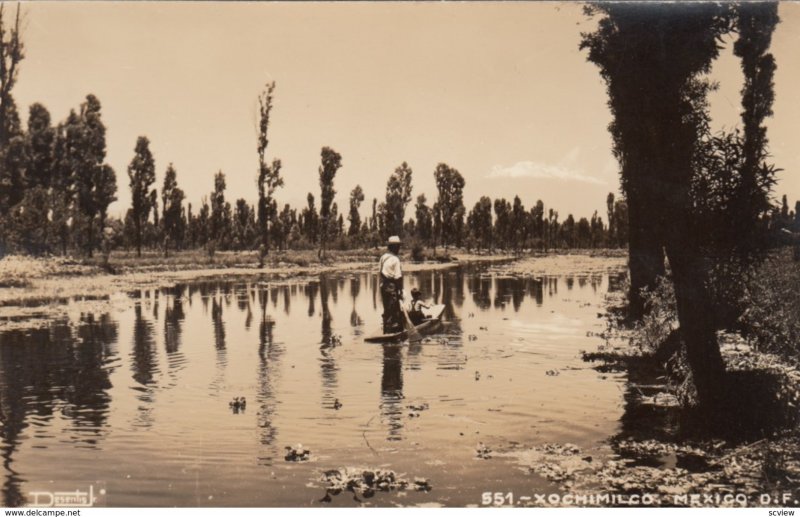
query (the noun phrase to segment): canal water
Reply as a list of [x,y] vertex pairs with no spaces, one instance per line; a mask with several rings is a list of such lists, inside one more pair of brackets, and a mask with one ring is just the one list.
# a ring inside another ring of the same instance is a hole
[[[447,304],[445,325],[421,343],[369,344],[362,339],[379,328],[381,305],[375,275],[367,273],[329,274],[290,282],[262,278],[208,281],[128,293],[127,309],[71,317],[34,330],[13,330],[0,334],[0,451],[2,458],[2,503],[21,506],[46,493],[92,490],[98,504],[113,506],[227,506],[480,505],[483,492],[513,492],[517,497],[556,490],[547,480],[518,467],[510,457],[478,458],[478,445],[497,451],[513,446],[530,447],[553,442],[575,444],[591,455],[608,454],[608,439],[621,429],[625,373],[600,373],[581,361],[580,351],[596,349],[604,295],[615,286],[615,277],[604,274],[526,278],[501,276],[479,266],[409,273],[406,288],[416,285],[430,302]],[[363,498],[346,491],[327,498],[322,472],[343,467],[388,468],[407,478],[427,477],[431,491],[397,490]],[[309,461],[286,461],[287,445],[310,450]],[[228,404],[236,397],[246,398],[246,408],[236,413]]]

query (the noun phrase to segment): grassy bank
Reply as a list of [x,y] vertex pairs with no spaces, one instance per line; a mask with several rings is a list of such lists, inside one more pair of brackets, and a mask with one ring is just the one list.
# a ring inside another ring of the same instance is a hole
[[[172,254],[168,258],[157,252],[144,252],[140,258],[133,253],[113,253],[106,268],[101,258],[77,259],[55,257],[43,258],[9,256],[0,260],[0,330],[35,327],[45,325],[54,318],[85,312],[106,312],[124,308],[131,302],[124,294],[137,289],[167,287],[179,283],[198,279],[223,276],[227,279],[255,277],[266,278],[273,282],[301,282],[309,277],[329,272],[368,271],[374,268],[382,250],[333,251],[321,262],[315,250],[274,253],[269,256],[264,267],[259,267],[257,254],[253,252],[220,252],[211,257],[201,251],[188,251]],[[407,260],[403,268],[407,271],[453,267],[464,262],[509,259],[507,255],[494,255],[490,256],[453,253],[446,255],[440,252],[438,260],[414,263]]]
[[[232,278],[263,277],[273,282],[301,282],[309,277],[325,273],[365,271],[373,270],[383,249],[331,251],[323,262],[319,260],[315,250],[279,252],[268,256],[265,266],[260,268],[256,252],[218,252],[212,257],[201,251],[184,251],[164,257],[162,253],[144,251],[140,258],[132,252],[113,252],[106,268],[101,258],[83,259],[10,256],[0,260],[0,330],[45,325],[50,319],[72,313],[109,311],[130,303],[124,293],[138,289],[164,287],[201,278],[218,277]],[[439,250],[435,256],[431,250],[425,250],[423,254],[434,259],[421,262],[413,262],[407,250],[404,254],[404,270],[408,272],[452,267],[469,262],[497,262],[493,269],[497,274],[575,274],[622,269],[625,264],[624,252],[617,250],[595,250],[565,254],[541,254],[469,253],[464,250]]]
[[628,495],[654,493],[670,500],[673,495],[691,493],[706,495],[745,494],[746,499],[701,499],[686,504],[694,506],[784,506],[777,497],[787,493],[793,502],[800,499],[800,432],[797,428],[800,417],[800,376],[797,339],[800,334],[800,265],[792,260],[790,249],[775,252],[747,278],[742,301],[744,309],[737,331],[719,331],[718,337],[727,372],[729,399],[714,417],[693,411],[694,395],[689,371],[683,350],[664,345],[676,335],[671,332],[677,325],[672,291],[668,281],[646,297],[650,312],[643,322],[631,328],[624,325],[616,306],[625,301],[621,292],[609,298],[608,327],[604,334],[605,342],[598,350],[585,353],[583,357],[601,371],[626,371],[629,380],[625,400],[626,413],[635,417],[636,426],[627,425],[610,443],[616,458],[602,464],[589,466],[570,478],[574,485],[598,486],[613,493]]

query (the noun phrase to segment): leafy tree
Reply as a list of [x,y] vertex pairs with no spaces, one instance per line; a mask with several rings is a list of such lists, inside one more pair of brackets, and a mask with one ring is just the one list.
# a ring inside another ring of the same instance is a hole
[[436,203],[441,222],[441,230],[439,234],[446,249],[449,244],[460,245],[463,229],[465,209],[463,203],[463,189],[465,185],[465,181],[459,172],[443,163],[439,163],[436,168],[434,174],[438,192],[438,199]]
[[777,2],[742,2],[735,5],[738,37],[733,46],[734,54],[740,58],[744,79],[742,91],[742,104],[743,140],[742,144],[743,162],[739,187],[732,203],[735,207],[734,224],[739,230],[736,240],[735,253],[743,258],[752,257],[758,259],[763,258],[763,251],[766,245],[760,220],[770,209],[769,193],[774,181],[775,169],[764,164],[768,156],[767,146],[768,142],[764,120],[771,115],[774,98],[774,74],[777,67],[773,56],[769,51],[773,32],[779,22]]
[[99,174],[95,186],[94,202],[96,203],[98,216],[98,227],[104,232],[107,225],[108,212],[108,208],[111,203],[117,200],[116,194],[117,190],[116,174],[109,164],[104,164],[99,170]]
[[[24,183],[21,174],[22,170],[17,166],[15,173],[17,184],[20,189],[24,188],[24,196],[20,202],[21,208],[17,213],[17,217],[10,223],[18,234],[21,246],[30,253],[43,253],[48,247],[50,224],[48,217],[52,206],[50,190],[56,171],[54,159],[55,129],[51,126],[50,113],[39,103],[30,106],[28,121],[28,130],[24,137],[25,144],[24,153],[19,157],[24,157]],[[18,196],[12,196],[12,200]]]
[[189,248],[195,248],[197,241],[196,218],[193,213],[192,204],[189,202],[186,209],[186,228],[185,241],[188,245]]
[[214,189],[209,197],[211,210],[210,219],[210,231],[209,238],[211,246],[214,248],[220,247],[226,228],[226,204],[225,197],[226,183],[224,174],[220,169],[214,177]]
[[206,246],[211,239],[210,225],[211,213],[207,198],[204,197],[201,201],[201,207],[197,219],[197,232],[198,244],[201,246]]
[[614,247],[616,243],[615,238],[615,231],[616,227],[614,213],[615,198],[613,193],[609,193],[606,200],[607,209],[608,225],[608,232],[609,246]]
[[[8,141],[0,146],[0,216],[6,216],[18,205],[24,196],[26,170],[28,162],[26,139],[22,132],[17,118],[14,125],[6,128],[4,132]],[[13,119],[8,114],[5,119],[7,123]]]
[[441,242],[443,238],[442,208],[439,201],[434,203],[432,210],[432,217],[433,221],[432,228],[433,232],[432,237],[432,245],[435,256],[437,244]]
[[509,244],[513,245],[514,249],[518,251],[524,247],[527,234],[527,215],[526,210],[519,197],[520,196],[515,196],[511,210],[510,221],[510,236],[511,240]]
[[614,207],[613,218],[615,222],[615,232],[614,236],[616,240],[615,247],[623,248],[628,245],[628,209],[627,202],[623,199],[619,200],[615,201]]
[[[18,75],[20,62],[24,59],[24,47],[20,35],[20,6],[17,7],[16,15],[10,25],[6,23],[5,4],[0,4],[0,217],[7,217],[24,196],[24,167],[27,162],[25,151],[25,143],[17,110],[12,94]],[[11,229],[5,226],[0,229],[0,258],[5,252],[4,240]]]
[[325,252],[329,243],[329,236],[335,228],[336,219],[331,217],[331,206],[336,192],[333,186],[335,176],[341,165],[341,155],[329,147],[323,147],[321,151],[321,164],[319,168],[319,182],[321,191],[321,195],[319,217],[319,243],[320,245],[318,254],[321,259],[325,257]]
[[267,164],[266,153],[268,142],[268,131],[271,111],[273,106],[273,94],[275,87],[274,81],[266,84],[264,91],[259,95],[259,134],[257,151],[259,162],[258,187],[259,196],[258,207],[258,217],[259,231],[262,242],[262,254],[267,254],[269,250],[269,226],[276,215],[274,210],[273,195],[276,189],[284,185],[283,179],[280,175],[281,163],[280,159],[274,159],[271,164]]
[[504,198],[495,199],[494,204],[495,221],[494,226],[494,234],[496,242],[505,250],[512,244],[512,235],[511,204]]
[[236,201],[233,216],[233,248],[240,250],[246,249],[250,246],[248,241],[251,212],[250,206],[244,198],[241,198]]
[[576,224],[574,218],[572,214],[568,214],[561,227],[560,235],[561,235],[560,241],[565,244],[567,248],[572,248],[576,246],[575,238]]
[[92,256],[95,245],[94,240],[95,219],[100,216],[99,225],[102,232],[108,206],[116,199],[116,176],[114,170],[108,165],[103,163],[106,156],[105,127],[101,119],[101,106],[99,100],[93,95],[88,95],[85,102],[81,105],[80,118],[80,131],[73,162],[77,205],[84,219],[87,233],[86,247],[88,256]]
[[304,235],[312,245],[317,243],[319,226],[319,217],[315,205],[315,199],[312,193],[308,193],[307,198],[307,205],[303,210],[302,214],[303,224],[303,231]]
[[70,223],[72,216],[75,194],[75,163],[81,133],[79,117],[73,109],[66,120],[56,127],[53,155],[54,165],[54,174],[52,182],[51,199],[52,212],[51,221],[56,245],[60,248],[62,255],[66,255],[71,232]]
[[796,233],[800,232],[800,201],[796,201],[795,205],[794,214],[793,227],[793,231]]
[[493,247],[492,209],[492,200],[486,196],[482,196],[476,203],[468,216],[467,225],[476,242],[477,246],[489,250]]
[[27,139],[27,150],[28,162],[26,170],[26,185],[27,189],[39,187],[49,189],[53,183],[55,171],[55,160],[54,149],[56,134],[55,129],[52,125],[49,111],[42,104],[36,103],[29,107]]
[[410,218],[403,224],[403,234],[408,236],[412,236],[416,235],[416,222],[414,218]]
[[132,202],[132,218],[134,226],[135,245],[137,252],[137,256],[141,257],[142,237],[143,229],[148,220],[150,212],[154,207],[156,198],[155,191],[149,189],[155,181],[155,165],[153,156],[149,148],[149,139],[141,135],[137,140],[134,157],[128,168]]
[[392,235],[402,235],[406,208],[411,199],[412,187],[411,183],[413,171],[404,161],[390,176],[387,183],[383,226],[385,234],[381,236],[385,239]]
[[331,206],[330,215],[330,225],[329,239],[333,240],[337,238],[340,234],[339,216],[338,209],[338,205],[335,201]]
[[592,247],[592,229],[589,220],[582,216],[578,221],[575,228],[575,235],[574,239],[576,247],[584,249]]
[[20,63],[24,58],[24,46],[20,34],[20,8],[18,4],[14,20],[9,28],[6,21],[5,5],[3,2],[0,6],[0,149],[4,148],[15,135],[15,127],[19,127],[19,120],[12,94],[12,90],[16,83],[18,76]]
[[602,218],[598,214],[595,210],[590,221],[590,230],[591,236],[590,241],[590,245],[593,249],[604,245],[606,241],[605,230]]
[[545,210],[543,202],[541,200],[537,200],[536,204],[531,209],[531,214],[530,218],[532,227],[531,232],[534,239],[540,241],[542,248],[544,245],[544,218]]
[[415,221],[416,219],[415,229],[417,238],[423,243],[429,243],[431,240],[433,232],[433,224],[431,208],[427,206],[427,200],[425,194],[419,194],[416,199],[415,210]]
[[177,249],[180,248],[183,240],[184,226],[182,216],[183,212],[183,208],[182,204],[185,197],[183,190],[178,187],[177,180],[177,175],[174,167],[171,162],[166,171],[161,193],[162,205],[163,246],[165,256],[167,256],[170,244]]
[[[702,252],[702,243],[707,236],[692,218],[691,186],[696,154],[708,125],[707,92],[714,87],[705,77],[719,53],[718,41],[732,29],[732,6],[725,4],[650,5],[646,10],[632,4],[597,4],[594,9],[604,15],[596,32],[585,36],[581,47],[589,48],[589,59],[599,65],[607,85],[614,122],[611,127],[616,153],[622,167],[623,185],[629,207],[631,281],[638,288],[643,284],[641,275],[634,283],[634,262],[639,259],[635,252],[641,250],[643,232],[648,235],[649,250],[645,269],[650,268],[649,274],[663,269],[662,245],[670,262],[680,328],[700,406],[715,408],[724,393],[724,368],[713,323],[706,313],[712,302],[707,286],[708,274]],[[635,305],[639,316],[642,308],[640,298]],[[641,296],[633,289],[631,299]],[[646,282],[655,279],[644,274]]]
[[280,240],[279,244],[288,249],[292,234],[297,224],[297,217],[296,210],[292,209],[289,204],[285,204],[278,218],[279,225],[281,229]]
[[[344,235],[344,218],[343,214],[339,214],[337,220],[336,218],[337,224],[337,237],[340,237]],[[337,212],[338,212],[338,208],[335,207]]]
[[546,227],[546,239],[547,243],[545,247],[545,252],[548,248],[555,248],[559,245],[558,241],[559,225],[558,219],[559,217],[558,211],[551,209],[548,212],[548,217]]
[[223,208],[222,229],[220,238],[218,242],[219,249],[230,250],[233,244],[232,238],[233,216],[232,206],[231,206],[230,202],[225,202]]
[[122,238],[126,248],[126,250],[135,245],[136,243],[136,233],[133,212],[133,208],[127,208],[123,222]]
[[358,237],[361,229],[361,219],[359,211],[359,207],[365,198],[363,191],[360,185],[358,185],[351,191],[350,198],[350,208],[348,218],[349,224],[348,235],[352,238]]

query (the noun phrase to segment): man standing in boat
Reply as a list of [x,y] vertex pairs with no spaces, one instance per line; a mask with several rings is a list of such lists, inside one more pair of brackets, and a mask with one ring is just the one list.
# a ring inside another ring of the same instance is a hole
[[397,236],[391,236],[388,241],[388,251],[381,256],[379,266],[380,289],[383,307],[383,328],[385,334],[403,331],[403,318],[400,305],[403,295],[403,278],[399,254],[402,240]]

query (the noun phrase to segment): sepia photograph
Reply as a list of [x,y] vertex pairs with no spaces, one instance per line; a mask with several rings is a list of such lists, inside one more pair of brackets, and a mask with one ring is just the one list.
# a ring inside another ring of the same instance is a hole
[[280,507],[334,513],[344,508],[563,508],[579,513],[615,508],[757,508],[764,515],[789,517],[800,504],[800,26],[800,1],[679,2],[478,1],[472,2],[70,1],[0,1],[0,504],[6,517],[77,517],[146,508],[243,513]]

